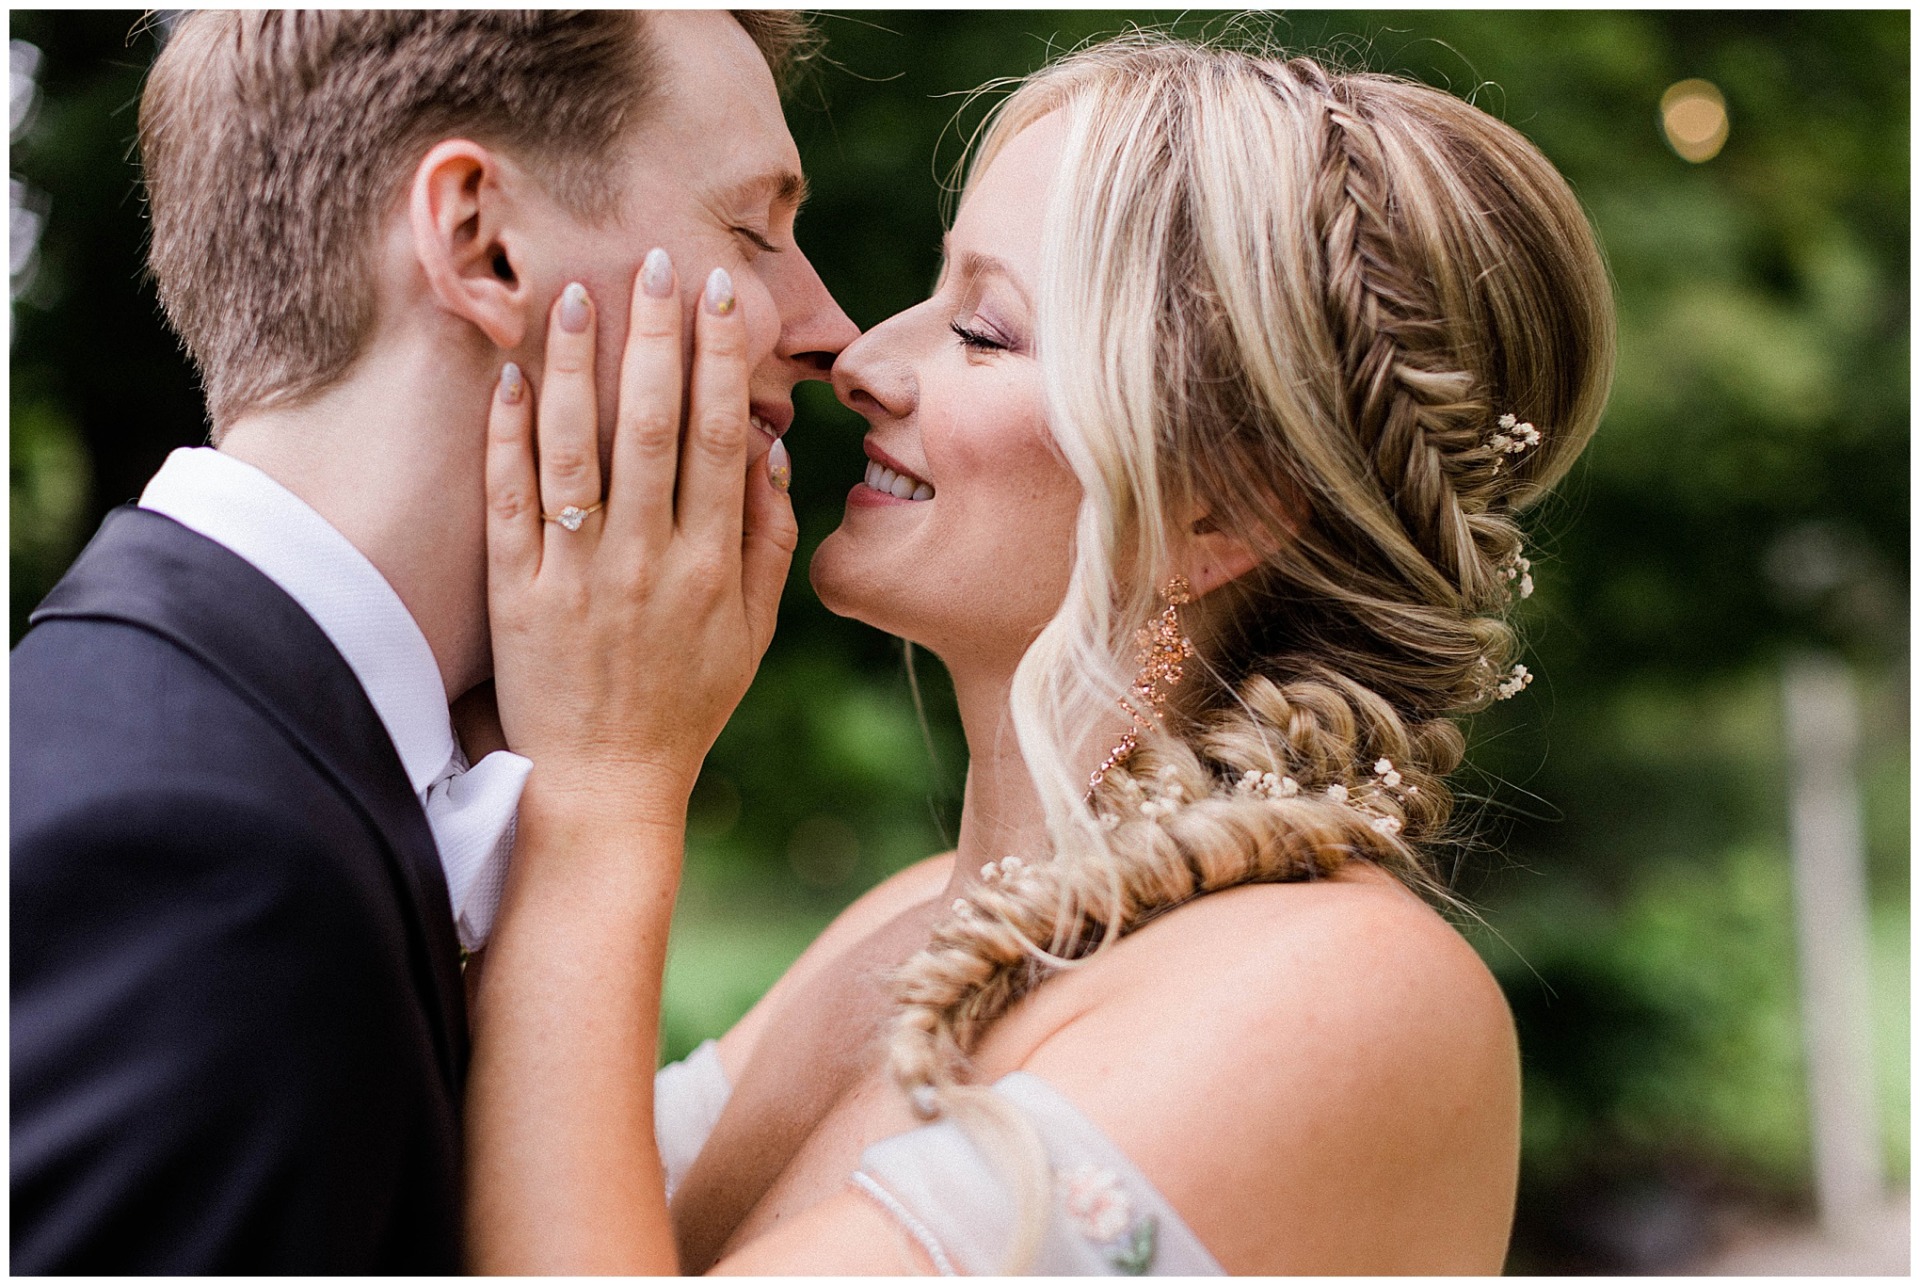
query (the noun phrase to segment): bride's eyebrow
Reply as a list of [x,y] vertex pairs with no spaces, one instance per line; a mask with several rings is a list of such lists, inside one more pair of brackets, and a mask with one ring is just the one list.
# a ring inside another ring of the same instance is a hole
[[[998,276],[1005,280],[1030,307],[1031,299],[1022,281],[1009,264],[997,257],[974,251],[968,251],[959,256],[958,267],[962,279],[975,279],[986,276]],[[951,249],[950,238],[945,238],[942,243],[943,263],[951,262]],[[942,280],[946,277],[943,267]]]

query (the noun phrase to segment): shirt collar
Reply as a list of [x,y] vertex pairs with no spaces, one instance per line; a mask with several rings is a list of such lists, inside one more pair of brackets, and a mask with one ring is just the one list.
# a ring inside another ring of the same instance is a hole
[[230,549],[274,582],[305,610],[340,651],[388,732],[415,793],[421,795],[447,768],[456,750],[442,676],[426,639],[402,601],[375,566],[319,513],[260,470],[210,447],[174,450],[140,496],[139,506],[162,514]]

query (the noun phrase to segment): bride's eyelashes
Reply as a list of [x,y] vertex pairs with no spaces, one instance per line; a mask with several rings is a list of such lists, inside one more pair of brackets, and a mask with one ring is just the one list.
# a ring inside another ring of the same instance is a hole
[[965,347],[978,351],[1004,351],[1007,346],[992,336],[983,331],[971,330],[959,323],[950,323],[950,329],[960,340]]
[[1010,344],[983,330],[973,330],[957,322],[950,323],[950,329],[960,340],[965,347],[973,351],[1007,351],[1011,348]]

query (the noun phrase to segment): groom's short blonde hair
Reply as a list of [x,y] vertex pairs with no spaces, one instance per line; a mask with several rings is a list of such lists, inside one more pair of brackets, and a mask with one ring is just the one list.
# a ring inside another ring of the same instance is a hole
[[[374,323],[373,236],[426,149],[441,138],[459,135],[510,151],[540,177],[563,207],[583,218],[605,217],[617,199],[605,155],[648,109],[657,63],[645,16],[628,11],[299,11],[193,12],[178,21],[150,74],[140,107],[140,147],[151,225],[149,262],[166,315],[199,369],[215,434],[250,408],[298,402],[338,381],[361,353]],[[781,80],[810,51],[811,28],[791,15],[750,11],[735,14]]]

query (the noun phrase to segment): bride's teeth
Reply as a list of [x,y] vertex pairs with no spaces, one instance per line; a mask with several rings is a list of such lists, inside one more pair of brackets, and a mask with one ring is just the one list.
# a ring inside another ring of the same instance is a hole
[[772,429],[768,422],[756,414],[750,416],[750,423],[753,427],[772,437]]
[[871,489],[902,499],[922,501],[932,498],[935,492],[929,485],[903,474],[899,474],[876,461],[869,461],[865,474],[865,484]]

